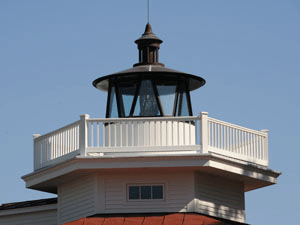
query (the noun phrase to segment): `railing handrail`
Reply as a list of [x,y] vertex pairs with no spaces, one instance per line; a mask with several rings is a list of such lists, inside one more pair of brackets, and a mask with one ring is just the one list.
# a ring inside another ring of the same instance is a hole
[[87,121],[90,122],[111,122],[128,121],[167,121],[165,120],[172,121],[183,121],[194,120],[198,120],[201,118],[198,116],[185,116],[181,117],[143,117],[125,118],[88,118]]

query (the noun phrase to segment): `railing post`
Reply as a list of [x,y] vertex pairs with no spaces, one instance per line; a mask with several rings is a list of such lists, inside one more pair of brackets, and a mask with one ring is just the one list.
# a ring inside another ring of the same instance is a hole
[[85,156],[86,152],[86,148],[88,144],[88,125],[87,120],[89,117],[88,113],[80,116],[79,134],[79,143],[80,155]]
[[263,159],[267,161],[268,163],[268,132],[270,132],[266,129],[260,130],[266,134],[266,136],[264,139],[263,146]]
[[208,140],[209,136],[208,131],[208,113],[206,112],[201,112],[200,115],[200,140],[202,153],[208,153]]
[[34,155],[33,153],[34,160],[33,158],[34,166],[34,170],[38,169],[40,165],[38,165],[40,162],[41,161],[40,156],[41,155],[39,151],[41,150],[39,149],[38,148],[35,142],[35,140],[36,138],[42,136],[39,134],[33,134],[33,141]]

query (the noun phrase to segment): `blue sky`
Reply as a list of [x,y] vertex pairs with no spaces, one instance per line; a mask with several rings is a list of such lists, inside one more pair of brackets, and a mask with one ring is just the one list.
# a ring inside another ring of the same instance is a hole
[[[300,151],[299,147],[300,107],[299,101],[300,65],[300,2],[296,0],[251,0],[246,1],[234,0],[213,0],[165,1],[152,0],[150,4],[150,20],[154,33],[164,41],[160,51],[160,61],[170,68],[202,76],[208,83],[192,94],[194,116],[201,111],[207,111],[209,116],[253,129],[269,129],[269,164],[271,169],[282,171],[278,184],[246,193],[246,215],[248,223],[269,225],[300,224]],[[76,0],[0,0],[0,109],[0,203],[13,202],[53,196],[43,193],[25,189],[25,184],[20,177],[33,171],[33,157],[32,134],[37,133],[43,134],[77,120],[81,114],[89,114],[93,117],[104,117],[106,99],[106,95],[93,87],[91,82],[98,77],[132,67],[137,61],[137,48],[133,41],[143,33],[147,18],[146,1],[136,0],[126,1],[116,0],[90,1]]]

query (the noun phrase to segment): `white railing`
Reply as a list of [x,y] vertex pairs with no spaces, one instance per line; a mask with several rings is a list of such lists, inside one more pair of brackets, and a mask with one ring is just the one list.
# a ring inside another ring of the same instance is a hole
[[79,138],[80,120],[64,127],[42,136],[38,134],[34,134],[34,168],[35,170],[49,165],[54,162],[56,162],[52,160],[58,159],[73,152],[79,152]]
[[[171,146],[194,145],[196,144],[195,128],[199,119],[199,117],[161,117],[156,118],[135,118],[113,119],[87,119],[88,127],[88,132],[89,140],[88,147],[94,148],[95,147],[112,147],[153,146]],[[103,138],[101,143],[101,137]]]
[[87,115],[82,115],[80,120],[62,128],[42,136],[34,135],[34,166],[35,170],[50,165],[55,164],[61,161],[75,157],[75,155],[90,156],[117,155],[132,155],[141,154],[145,155],[154,154],[160,154],[193,153],[197,154],[206,153],[214,153],[244,161],[261,165],[268,166],[268,135],[267,130],[257,131],[235,125],[208,117],[206,113],[202,113],[197,117],[179,117],[135,118],[101,119],[97,119],[91,118]]
[[203,151],[212,152],[219,154],[224,155],[246,161],[250,163],[261,164],[259,165],[268,166],[268,130],[257,131],[215,119],[207,116],[207,113],[201,113],[202,143],[202,147]]

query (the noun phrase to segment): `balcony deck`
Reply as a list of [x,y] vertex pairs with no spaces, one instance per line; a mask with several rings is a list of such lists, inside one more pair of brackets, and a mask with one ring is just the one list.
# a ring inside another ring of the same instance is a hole
[[202,112],[200,116],[186,117],[135,118],[101,119],[89,118],[89,115],[82,115],[80,120],[42,136],[38,135],[34,135],[34,171],[72,158],[78,155],[85,156],[116,156],[123,157],[135,155],[145,156],[150,155],[198,154],[213,153],[221,155],[236,160],[240,160],[255,165],[268,167],[268,130],[257,131],[208,117],[207,112]]

